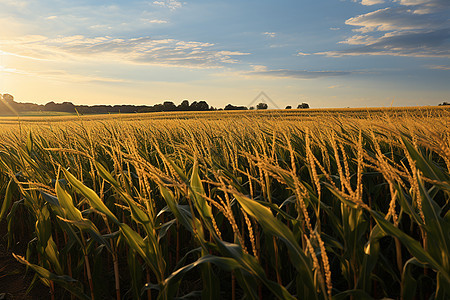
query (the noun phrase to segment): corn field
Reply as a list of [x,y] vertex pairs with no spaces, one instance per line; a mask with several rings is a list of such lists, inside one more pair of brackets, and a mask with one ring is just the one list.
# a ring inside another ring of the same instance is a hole
[[120,120],[109,119],[90,121],[83,119],[61,122],[32,122],[6,125],[0,132],[0,223],[8,229],[4,238],[12,249],[18,241],[27,243],[26,252],[12,254],[36,276],[31,285],[41,282],[47,286],[52,299],[430,299],[450,299],[450,116],[446,110],[431,116],[405,115],[394,117],[388,114],[371,117],[293,117],[289,118],[262,116],[253,118],[231,117],[215,120],[205,118]]

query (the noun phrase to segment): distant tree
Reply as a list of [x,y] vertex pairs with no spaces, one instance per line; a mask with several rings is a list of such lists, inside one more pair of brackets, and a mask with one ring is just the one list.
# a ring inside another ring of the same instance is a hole
[[450,102],[444,102],[438,105],[439,106],[445,106],[450,105]]
[[151,107],[151,111],[156,112],[162,112],[164,107],[162,104],[155,104],[155,105]]
[[292,106],[286,106],[285,109],[292,109]]
[[145,106],[126,105],[114,105],[112,109],[113,112],[120,113],[135,113],[140,112],[147,107]]
[[247,110],[248,108],[244,106],[235,106],[231,104],[227,104],[229,105],[225,106],[224,110]]
[[250,105],[249,110],[254,110],[256,108],[253,106],[251,106]]
[[14,114],[17,109],[16,107],[16,103],[13,101],[14,97],[8,94],[1,95],[0,93],[0,96],[2,96],[2,98],[0,101],[0,114],[5,114],[7,115]]
[[197,110],[197,103],[198,105],[197,101],[194,101],[190,104],[189,109],[190,111],[194,111]]
[[15,103],[10,105],[15,106],[15,109],[20,112],[24,112],[29,111],[27,112],[34,111],[39,111],[43,110],[43,105],[40,105],[32,103],[19,103],[13,102]]
[[47,111],[57,111],[58,108],[55,102],[51,101],[52,102],[48,102],[46,105],[45,103],[44,110]]
[[259,110],[263,109],[267,109],[268,107],[269,106],[265,103],[260,103],[258,104],[257,104],[256,108]]
[[195,101],[191,104],[190,109],[192,111],[205,111],[209,110],[209,106],[206,101],[198,101],[200,102]]
[[165,101],[162,106],[163,106],[163,111],[173,111],[177,110],[177,106],[171,101]]
[[8,103],[10,103],[14,102],[14,97],[12,95],[8,94],[3,94],[3,99]]
[[309,107],[310,109],[309,104],[305,103],[301,103],[303,104],[299,104],[297,108],[298,109],[309,109]]
[[75,107],[73,103],[69,102],[64,102],[58,106],[60,106],[60,111],[64,112],[68,112],[73,113],[75,112]]
[[208,103],[205,101],[203,100],[198,102],[198,107],[200,111],[206,111],[210,109],[210,107]]
[[180,105],[178,105],[177,109],[180,111],[188,111],[190,106],[189,101],[187,100],[183,100]]

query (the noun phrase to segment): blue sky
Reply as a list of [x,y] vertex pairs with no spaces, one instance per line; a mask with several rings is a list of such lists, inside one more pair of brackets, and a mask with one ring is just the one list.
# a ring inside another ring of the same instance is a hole
[[183,100],[205,100],[213,106],[222,107],[229,103],[248,106],[260,91],[267,93],[279,108],[307,101],[311,107],[352,107],[434,105],[450,99],[450,0],[333,0],[228,1],[200,0],[122,1],[0,0],[0,92],[13,94],[18,101],[31,101],[39,103],[70,101],[77,104],[154,104],[169,100],[179,103]]

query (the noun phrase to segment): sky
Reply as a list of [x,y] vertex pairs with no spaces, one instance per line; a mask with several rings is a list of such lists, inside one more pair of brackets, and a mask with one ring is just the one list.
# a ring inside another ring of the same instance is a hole
[[[222,107],[228,104],[249,106],[258,102],[267,102],[270,108],[282,108],[306,102],[313,108],[415,106],[435,105],[450,100],[450,0],[214,0],[161,0],[157,1],[127,0],[0,0],[0,93],[11,93],[18,102],[47,103],[69,101],[79,105],[110,104],[152,105],[168,100],[178,104],[184,99],[191,101],[206,100],[211,106]],[[265,92],[271,99],[255,98],[260,92]]]

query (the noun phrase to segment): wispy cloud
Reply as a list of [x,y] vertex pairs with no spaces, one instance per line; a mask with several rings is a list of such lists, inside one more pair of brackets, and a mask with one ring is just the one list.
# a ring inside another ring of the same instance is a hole
[[269,70],[262,66],[258,66],[252,71],[243,73],[244,75],[249,76],[261,76],[279,78],[283,78],[306,79],[313,79],[326,77],[341,76],[350,75],[352,72],[344,71],[318,71],[296,70],[283,69],[273,70]]
[[28,2],[27,4],[28,1],[20,0],[0,0],[0,4],[4,5],[18,8],[22,8],[26,6],[27,6]]
[[427,57],[450,57],[450,20],[448,16],[450,15],[450,1],[446,0],[400,0],[399,6],[380,9],[348,19],[344,24],[356,27],[353,31],[358,33],[339,43],[355,46],[355,47],[343,50],[322,52],[318,53],[330,56],[359,55],[381,55]]
[[431,65],[427,66],[429,69],[442,70],[450,70],[450,65]]
[[9,53],[23,57],[27,57],[35,59],[41,59],[66,61],[71,60],[96,60],[114,62],[120,61],[125,63],[188,67],[193,68],[203,68],[220,67],[226,64],[238,62],[234,57],[246,55],[250,53],[217,49],[213,43],[190,41],[184,41],[173,39],[154,39],[150,37],[128,38],[115,38],[107,36],[90,38],[82,35],[66,36],[52,39],[42,36],[27,36],[13,40],[0,40],[0,48],[7,46]]
[[388,33],[379,38],[372,38],[365,36],[357,36],[345,41],[348,44],[361,46],[344,50],[315,53],[330,56],[361,55],[379,55],[402,56],[425,57],[450,57],[450,50],[449,46],[450,32],[449,28],[444,30],[428,31],[424,32],[406,31]]
[[162,1],[155,1],[152,3],[158,6],[166,7],[172,10],[174,10],[182,7],[183,5],[180,1],[174,0],[166,0]]
[[153,19],[145,19],[144,21],[148,22],[146,23],[157,24],[165,24],[169,22],[167,20]]
[[369,6],[373,5],[382,4],[386,1],[382,0],[362,0],[361,3],[363,5]]
[[53,81],[71,82],[80,83],[88,82],[111,83],[124,83],[128,81],[126,80],[117,78],[113,78],[98,76],[69,73],[63,70],[50,70],[35,72],[37,71],[32,71],[22,70],[14,68],[9,68],[0,66],[0,72],[17,74],[46,79],[49,79]]
[[262,34],[268,37],[272,38],[276,37],[277,34],[274,32],[263,32]]
[[414,11],[407,7],[402,6],[398,7],[390,7],[378,10],[351,18],[346,21],[345,24],[358,27],[355,31],[366,33],[376,31],[394,31],[407,30],[438,29],[448,27],[449,25],[448,15],[438,14],[414,14]]

